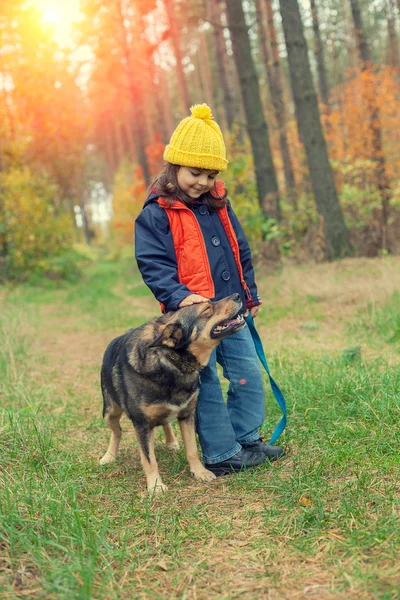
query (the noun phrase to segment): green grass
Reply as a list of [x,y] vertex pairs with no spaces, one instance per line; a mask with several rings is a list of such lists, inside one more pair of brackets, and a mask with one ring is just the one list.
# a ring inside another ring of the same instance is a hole
[[357,320],[352,325],[352,331],[358,331],[363,330],[371,339],[379,342],[381,340],[391,344],[400,350],[400,291],[396,290],[388,300],[380,306],[373,303],[369,303],[366,311],[360,312]]
[[[290,348],[275,353],[272,339],[266,347],[271,371],[287,397],[290,423],[281,441],[287,451],[287,458],[276,465],[268,465],[209,484],[195,484],[190,478],[182,450],[175,455],[163,449],[160,435],[155,450],[169,492],[158,499],[144,495],[144,479],[129,423],[125,421],[121,457],[115,464],[100,468],[97,461],[107,447],[108,435],[102,423],[97,361],[115,329],[146,318],[137,314],[140,308],[152,316],[156,308],[128,263],[103,262],[89,267],[80,283],[53,290],[23,286],[8,291],[1,318],[0,341],[0,574],[0,597],[10,599],[26,597],[65,600],[155,598],[204,599],[312,597],[323,598],[400,598],[400,482],[399,467],[400,369],[398,363],[364,359],[364,353],[353,350],[365,338],[360,322],[370,313],[357,307],[345,324],[352,332],[342,343],[348,354],[327,349],[317,354],[310,352],[305,342],[293,352]],[[281,416],[266,382],[268,415],[263,431],[267,438]],[[371,334],[371,342],[393,346],[381,325]],[[376,303],[375,314],[383,314],[388,305]],[[309,304],[304,305],[303,316],[308,323]],[[59,345],[47,346],[52,337]],[[87,344],[77,343],[83,334]]]

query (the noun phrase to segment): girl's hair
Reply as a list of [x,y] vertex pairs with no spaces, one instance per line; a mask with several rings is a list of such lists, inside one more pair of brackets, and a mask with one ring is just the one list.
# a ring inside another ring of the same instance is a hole
[[[151,184],[149,190],[150,193],[156,193],[165,198],[168,202],[172,204],[174,200],[179,200],[190,207],[197,203],[199,200],[191,198],[180,189],[177,180],[177,174],[180,166],[169,163],[166,163],[163,169],[155,178]],[[216,211],[228,204],[226,188],[221,196],[218,192],[215,186],[212,194],[210,190],[201,196],[202,202],[209,210]]]

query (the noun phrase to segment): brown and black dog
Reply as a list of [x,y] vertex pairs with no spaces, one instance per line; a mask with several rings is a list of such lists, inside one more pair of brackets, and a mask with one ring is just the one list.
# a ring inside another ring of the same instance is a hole
[[117,456],[121,437],[120,418],[124,411],[133,424],[138,442],[142,464],[146,477],[148,490],[157,493],[166,489],[160,477],[154,451],[154,427],[163,426],[167,447],[177,449],[178,443],[170,423],[178,418],[187,458],[192,475],[200,481],[210,481],[216,477],[202,465],[199,458],[195,434],[195,416],[201,369],[208,363],[212,351],[222,339],[235,333],[245,326],[244,318],[239,312],[243,304],[238,293],[219,301],[195,304],[164,315],[124,334],[110,342],[104,355],[101,373],[101,385],[103,396],[103,416],[112,433],[108,450],[100,461],[103,465],[114,461]]

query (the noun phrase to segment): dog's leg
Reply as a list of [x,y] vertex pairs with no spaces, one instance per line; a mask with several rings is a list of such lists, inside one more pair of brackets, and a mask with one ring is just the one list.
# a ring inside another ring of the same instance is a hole
[[168,424],[163,426],[163,431],[164,429],[166,447],[171,450],[175,451],[179,449],[179,443],[176,437],[172,428],[171,424]]
[[198,453],[196,441],[194,419],[194,414],[184,419],[178,419],[185,448],[186,455],[190,468],[191,473],[194,475],[195,479],[202,481],[210,481],[216,478],[214,474],[206,469],[201,462]]
[[140,452],[141,462],[146,476],[148,492],[158,494],[168,489],[163,483],[160,476],[154,450],[154,429],[146,429],[135,426],[135,430]]
[[120,425],[120,420],[123,410],[111,400],[108,395],[107,400],[104,397],[104,411],[105,409],[104,419],[107,427],[111,429],[111,437],[108,449],[105,455],[100,460],[100,464],[103,465],[110,463],[116,460],[118,453],[122,433]]

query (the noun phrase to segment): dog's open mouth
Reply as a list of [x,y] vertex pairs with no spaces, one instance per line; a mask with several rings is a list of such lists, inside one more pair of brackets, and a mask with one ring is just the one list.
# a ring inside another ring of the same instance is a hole
[[234,333],[239,330],[243,328],[245,324],[244,318],[242,314],[237,314],[234,318],[222,321],[215,325],[211,331],[210,335],[213,339],[224,336],[229,333],[230,334]]

